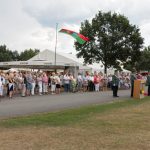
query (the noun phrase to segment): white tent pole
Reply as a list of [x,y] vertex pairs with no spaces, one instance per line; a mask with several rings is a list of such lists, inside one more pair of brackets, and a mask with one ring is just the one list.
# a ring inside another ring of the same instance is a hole
[[56,68],[56,56],[57,44],[57,33],[58,23],[56,23],[56,35],[55,48],[55,62],[54,63]]

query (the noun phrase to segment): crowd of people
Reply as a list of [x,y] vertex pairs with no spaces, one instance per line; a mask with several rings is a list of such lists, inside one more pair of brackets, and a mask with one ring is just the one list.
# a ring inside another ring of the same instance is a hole
[[[95,92],[101,91],[112,88],[112,81],[113,75],[109,74],[108,76],[104,75],[102,72],[96,73],[98,72],[91,73],[87,72],[84,74],[79,73],[75,79],[74,75],[72,73],[64,72],[57,73],[53,72],[41,72],[21,71],[17,72],[17,71],[12,72],[12,71],[7,72],[1,71],[0,72],[0,97],[4,97],[9,96],[7,97],[11,98],[15,95],[26,96],[37,95],[52,94],[59,94],[62,92],[78,92],[97,91]],[[118,87],[122,89],[130,89],[131,85],[130,78],[130,74],[128,73],[119,73],[118,77],[119,81],[118,83]]]

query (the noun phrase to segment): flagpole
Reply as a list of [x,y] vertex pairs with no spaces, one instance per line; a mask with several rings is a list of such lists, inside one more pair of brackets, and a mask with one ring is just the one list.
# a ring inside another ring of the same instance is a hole
[[56,33],[55,46],[55,63],[54,61],[55,69],[55,73],[56,71],[56,56],[57,44],[57,33],[58,23],[56,23]]

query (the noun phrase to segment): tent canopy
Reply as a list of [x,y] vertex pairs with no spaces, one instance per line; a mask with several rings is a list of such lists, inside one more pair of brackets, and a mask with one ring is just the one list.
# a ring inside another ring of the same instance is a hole
[[24,68],[41,69],[53,69],[51,68],[60,69],[64,69],[66,67],[75,67],[75,66],[77,67],[82,64],[78,63],[80,62],[74,61],[74,60],[67,57],[61,55],[57,53],[56,56],[56,66],[55,63],[55,52],[53,51],[47,50],[45,50],[41,52],[27,61],[20,61],[4,62],[0,62],[0,67],[7,68]]
[[[55,52],[50,50],[45,50],[41,52],[35,56],[28,60],[28,62],[38,61],[42,61],[51,62],[53,65],[55,62]],[[58,65],[62,64],[63,66],[67,66],[68,64],[68,66],[72,65],[73,66],[78,65],[76,66],[83,65],[78,62],[78,61],[71,59],[68,57],[64,55],[60,54],[60,52],[57,52],[56,55],[56,66],[58,63]]]

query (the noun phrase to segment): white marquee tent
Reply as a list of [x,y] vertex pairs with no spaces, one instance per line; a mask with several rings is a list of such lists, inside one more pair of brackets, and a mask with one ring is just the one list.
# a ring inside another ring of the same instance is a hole
[[[104,69],[102,64],[100,62],[99,64],[95,63],[91,65],[86,65],[88,66],[83,65],[84,61],[82,58],[77,58],[75,55],[68,53],[57,52],[56,55],[56,66],[55,63],[55,52],[50,50],[48,50],[46,49],[38,54],[27,61],[20,61],[4,62],[0,62],[0,67],[7,68],[22,68],[39,69],[64,69],[67,67],[76,67],[74,68],[79,69],[80,72],[90,71],[91,72],[97,71],[98,72],[104,72]],[[110,74],[114,73],[114,69],[111,69],[111,68],[107,70],[108,74]],[[129,71],[124,69],[125,72]]]

